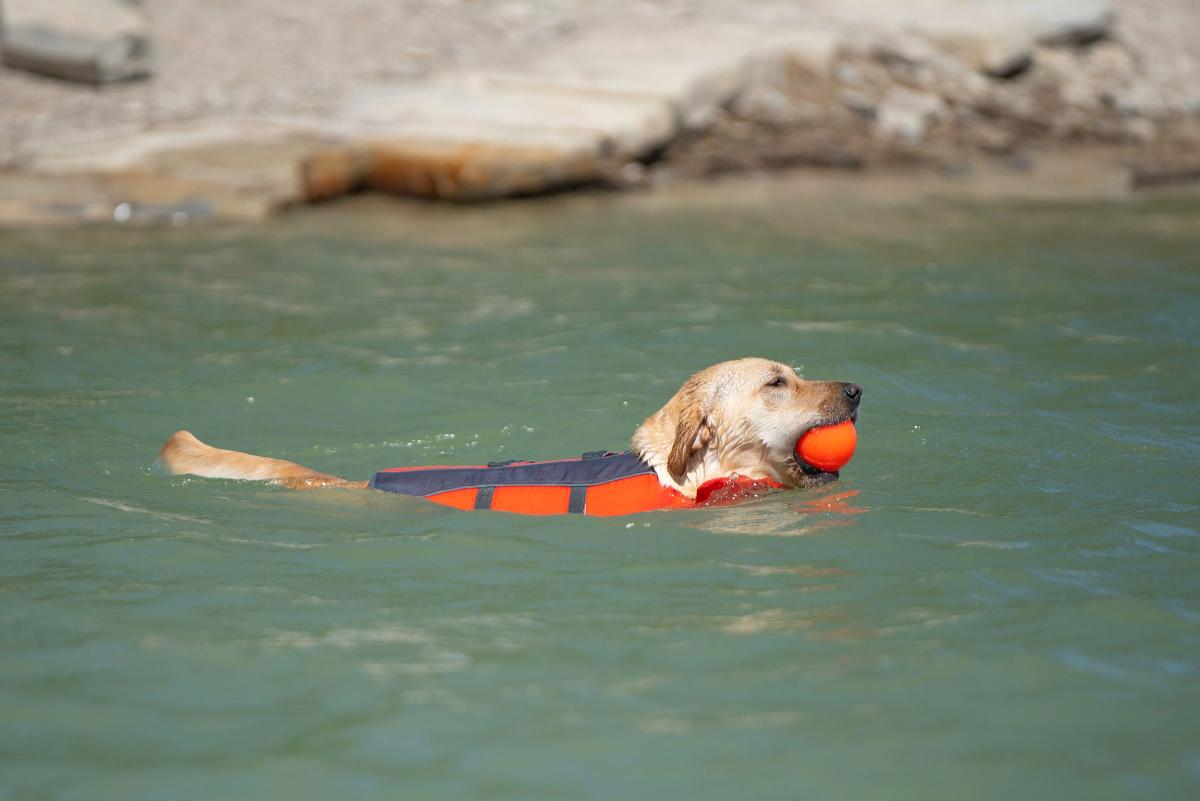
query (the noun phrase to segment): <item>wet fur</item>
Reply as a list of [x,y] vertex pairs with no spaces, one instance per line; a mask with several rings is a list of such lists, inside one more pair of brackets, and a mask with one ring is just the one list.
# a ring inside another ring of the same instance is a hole
[[[835,381],[803,381],[790,366],[764,359],[750,358],[720,363],[694,374],[660,410],[646,419],[633,435],[632,450],[655,470],[661,482],[691,498],[705,481],[737,474],[753,479],[770,479],[788,487],[817,486],[837,479],[837,473],[804,472],[793,456],[794,444],[807,429],[854,418],[860,400],[846,390],[857,386]],[[344,487],[367,488],[368,481],[352,481],[313,470],[293,462],[208,446],[188,431],[178,431],[167,440],[160,453],[160,461],[170,473],[247,480],[268,480],[296,488]]]
[[809,487],[836,480],[836,473],[805,473],[792,455],[797,440],[809,428],[831,424],[855,417],[859,401],[848,396],[845,389],[854,385],[833,381],[805,381],[789,366],[764,359],[750,358],[717,364],[692,376],[666,405],[638,428],[632,439],[633,450],[657,471],[661,482],[693,498],[698,487],[709,480],[737,474],[754,479],[769,479],[789,487]]

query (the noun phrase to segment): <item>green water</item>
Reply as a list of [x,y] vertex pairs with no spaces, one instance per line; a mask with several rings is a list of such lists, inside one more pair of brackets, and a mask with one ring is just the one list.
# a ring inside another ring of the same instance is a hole
[[[1184,200],[1085,205],[845,204],[765,195],[702,202],[596,197],[469,210],[409,207],[317,210],[257,229],[107,230],[7,233],[0,242],[0,799],[1103,799],[1200,798],[1200,401],[1200,206]],[[213,443],[281,457],[359,479],[385,466],[561,456],[625,444],[632,430],[696,368],[750,353],[801,364],[807,377],[853,380],[865,386],[858,453],[833,491],[779,494],[742,506],[605,520],[459,513],[379,492],[295,492],[256,484],[165,476],[152,465],[163,438],[182,426]]]

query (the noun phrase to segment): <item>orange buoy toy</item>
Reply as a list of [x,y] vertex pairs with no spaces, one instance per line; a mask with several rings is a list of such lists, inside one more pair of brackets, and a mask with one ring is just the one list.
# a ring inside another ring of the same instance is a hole
[[836,472],[850,461],[855,451],[857,440],[857,432],[853,422],[846,420],[839,424],[811,429],[803,434],[797,443],[795,449],[797,456],[806,463],[826,472]]

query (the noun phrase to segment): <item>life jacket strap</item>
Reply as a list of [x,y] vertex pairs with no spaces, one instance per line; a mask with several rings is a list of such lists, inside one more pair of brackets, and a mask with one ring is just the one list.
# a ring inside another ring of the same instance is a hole
[[584,485],[571,485],[570,490],[567,512],[581,514],[585,512],[586,502],[588,487]]
[[491,507],[495,489],[495,486],[480,486],[477,491],[474,504],[474,510],[489,510]]

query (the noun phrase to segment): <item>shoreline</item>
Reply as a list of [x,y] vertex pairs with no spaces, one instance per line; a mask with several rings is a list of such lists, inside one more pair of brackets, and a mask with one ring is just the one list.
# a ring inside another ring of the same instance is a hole
[[599,187],[467,204],[369,192],[352,193],[315,204],[300,204],[263,219],[182,215],[177,207],[135,207],[120,221],[107,214],[90,219],[77,216],[0,226],[0,232],[125,229],[252,228],[272,220],[306,229],[328,224],[362,231],[363,235],[404,238],[450,246],[486,246],[531,232],[545,214],[589,215],[618,210],[652,213],[750,206],[804,209],[829,224],[868,232],[876,222],[848,223],[840,209],[875,215],[885,228],[894,227],[894,217],[909,208],[932,207],[945,211],[982,206],[1038,205],[1053,208],[1084,204],[1140,210],[1167,203],[1173,220],[1182,210],[1200,205],[1200,179],[1145,187],[1135,186],[1117,148],[1099,146],[1084,149],[1052,147],[1038,150],[1019,168],[998,160],[980,161],[958,171],[939,171],[917,166],[890,166],[861,171],[806,167],[769,171],[729,172],[707,177],[674,176],[633,189],[617,190]]
[[[1187,43],[1200,39],[1200,10],[1185,0],[1062,0],[998,5],[977,0],[921,0],[911,3],[764,2],[747,11],[724,0],[646,6],[622,2],[598,11],[577,0],[526,2],[464,11],[460,19],[428,21],[433,55],[415,57],[407,24],[427,6],[414,1],[388,11],[376,0],[292,10],[279,0],[255,0],[236,11],[208,14],[172,0],[144,0],[148,31],[161,46],[154,78],[95,90],[0,69],[0,92],[18,102],[0,122],[0,226],[115,221],[263,220],[286,210],[367,191],[472,204],[581,189],[655,190],[734,175],[837,173],[852,182],[896,173],[969,193],[1054,194],[1060,181],[1107,195],[1200,180],[1200,57]],[[395,52],[356,53],[349,42],[320,34],[327,19],[380,28],[356,32],[376,44],[402,28]],[[243,31],[241,49],[224,54],[212,35],[229,36],[251,21],[273,20],[285,29]],[[180,37],[205,20],[221,23],[185,47]],[[308,49],[319,60],[287,69],[287,58]],[[271,42],[279,52],[252,51]],[[514,38],[492,41],[500,29]]]

